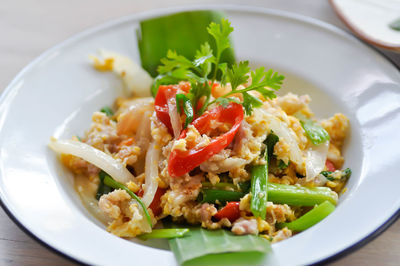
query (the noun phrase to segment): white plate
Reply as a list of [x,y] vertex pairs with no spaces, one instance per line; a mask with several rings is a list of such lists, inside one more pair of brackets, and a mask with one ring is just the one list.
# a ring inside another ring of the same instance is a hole
[[[313,97],[312,108],[319,117],[327,117],[336,112],[344,112],[351,120],[351,133],[345,146],[346,166],[353,168],[353,174],[335,212],[314,227],[285,241],[273,245],[273,252],[267,255],[264,264],[275,265],[308,264],[322,261],[355,245],[378,230],[392,218],[396,217],[400,206],[399,187],[400,157],[398,135],[400,128],[400,75],[398,70],[380,54],[343,31],[319,21],[287,13],[257,8],[222,6],[234,27],[234,43],[238,59],[248,59],[255,65],[264,65],[280,71],[287,77],[283,91],[292,91],[299,94],[308,93]],[[112,75],[98,73],[92,69],[87,58],[101,47],[113,50],[139,60],[135,36],[135,30],[140,20],[167,13],[181,11],[192,7],[156,11],[140,15],[129,16],[84,32],[49,50],[24,69],[7,88],[0,101],[0,199],[7,212],[27,231],[55,250],[69,257],[85,263],[103,265],[135,263],[142,265],[176,265],[173,255],[169,250],[147,246],[113,236],[83,208],[73,188],[71,175],[60,164],[53,153],[46,146],[51,135],[66,139],[75,134],[82,134],[88,127],[92,112],[107,104],[111,104],[119,92],[121,85]],[[165,242],[154,244],[162,247]]]

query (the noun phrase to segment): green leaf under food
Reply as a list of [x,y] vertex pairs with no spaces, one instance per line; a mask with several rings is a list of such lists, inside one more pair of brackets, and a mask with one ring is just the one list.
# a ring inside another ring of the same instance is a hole
[[394,30],[399,31],[400,31],[400,18],[399,18],[395,20],[389,24],[389,27]]
[[[177,262],[181,265],[185,263],[185,265],[217,265],[222,262],[225,265],[238,265],[234,262],[240,261],[249,263],[250,258],[248,252],[254,252],[254,254],[260,254],[269,252],[271,250],[269,241],[258,236],[252,235],[237,236],[226,230],[221,229],[217,230],[208,230],[201,228],[190,228],[190,232],[182,238],[169,239],[169,243],[170,247],[175,256]],[[216,253],[222,256],[223,260],[219,259]],[[257,255],[257,259],[262,259],[262,256]],[[235,261],[230,261],[233,257]]]
[[315,122],[301,114],[298,113],[294,115],[299,119],[302,126],[306,134],[306,135],[313,144],[316,145],[322,144],[330,139],[330,137],[327,131],[321,126]]
[[[225,15],[221,12],[209,10],[193,11],[179,13],[145,20],[140,22],[140,28],[137,33],[138,44],[143,68],[149,72],[154,78],[157,74],[157,68],[161,62],[160,60],[166,56],[168,50],[176,51],[179,54],[191,60],[195,59],[201,61],[202,55],[195,58],[196,52],[200,46],[207,42],[209,43],[212,50],[217,51],[216,43],[210,34],[208,33],[207,28],[211,22],[220,22]],[[230,65],[235,62],[234,52],[232,48],[228,48],[221,56],[220,62],[226,62]],[[207,47],[200,49],[205,53]],[[208,71],[205,67],[203,70]]]
[[189,232],[189,229],[187,228],[169,228],[167,229],[153,229],[151,233],[147,233],[137,236],[141,239],[144,240],[158,238],[168,238],[166,239],[177,238],[182,237]]

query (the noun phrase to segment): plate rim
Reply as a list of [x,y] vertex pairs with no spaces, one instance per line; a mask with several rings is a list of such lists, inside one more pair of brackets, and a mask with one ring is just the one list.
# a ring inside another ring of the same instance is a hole
[[[30,70],[54,52],[84,37],[113,26],[127,22],[134,19],[138,20],[159,15],[194,10],[200,10],[215,9],[240,12],[252,12],[263,15],[271,15],[294,19],[321,28],[357,42],[367,47],[392,65],[400,74],[400,66],[396,65],[394,61],[381,51],[369,44],[364,42],[359,38],[336,26],[321,20],[311,17],[287,11],[270,8],[260,7],[253,5],[227,4],[188,4],[180,6],[175,6],[164,8],[158,8],[140,12],[136,12],[125,16],[115,18],[91,27],[84,29],[53,46],[47,49],[21,69],[6,87],[0,96],[0,110],[7,102],[7,97],[13,90],[15,84]],[[325,258],[311,264],[312,265],[319,265],[335,261],[359,249],[388,229],[400,216],[400,208],[383,223],[374,230],[359,240],[348,247]],[[40,244],[49,250],[73,262],[85,265],[90,265],[73,257],[54,247],[47,243],[24,226],[23,222],[19,221],[6,204],[2,198],[2,194],[0,194],[0,206],[11,220],[26,234]]]

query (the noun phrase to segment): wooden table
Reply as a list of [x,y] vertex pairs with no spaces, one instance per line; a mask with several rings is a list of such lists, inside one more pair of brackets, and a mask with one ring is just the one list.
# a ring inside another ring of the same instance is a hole
[[[54,1],[48,0],[36,1],[22,0],[18,1],[8,0],[2,0],[0,6],[0,93],[16,74],[28,63],[45,50],[74,34],[87,28],[117,17],[147,10],[183,4],[206,3],[212,4],[218,1],[171,0],[170,1],[154,0],[141,1],[133,0],[104,1],[100,0],[74,0]],[[7,216],[4,211],[0,209],[0,265],[72,265],[73,263],[41,246],[18,228]],[[377,238],[360,249],[332,263],[338,265],[400,265],[400,219],[387,230]],[[282,0],[259,1],[249,0],[245,4],[278,9],[289,11],[313,17],[344,28],[343,24],[338,20],[326,1],[302,0],[304,1]],[[387,53],[396,63],[400,66],[400,56]],[[245,2],[240,0],[219,1],[221,3],[239,4]]]

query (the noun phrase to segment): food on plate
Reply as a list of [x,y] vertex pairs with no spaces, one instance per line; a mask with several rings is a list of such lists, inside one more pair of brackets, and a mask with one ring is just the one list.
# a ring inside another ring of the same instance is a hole
[[[121,237],[168,238],[179,262],[190,259],[183,249],[187,242],[200,243],[204,237],[218,238],[224,235],[228,242],[235,242],[235,236],[246,236],[253,246],[252,251],[268,250],[266,243],[281,241],[316,224],[334,211],[338,198],[351,174],[350,168],[342,169],[344,161],[341,151],[349,126],[349,119],[344,114],[336,114],[327,119],[318,120],[310,108],[311,96],[291,93],[280,96],[275,95],[284,81],[284,76],[270,69],[260,68],[251,70],[247,61],[233,63],[230,59],[223,61],[224,52],[232,50],[229,36],[233,30],[228,20],[222,19],[219,24],[212,21],[206,29],[213,41],[213,50],[209,42],[202,43],[192,57],[180,55],[177,51],[169,50],[157,69],[158,75],[154,78],[128,58],[116,53],[102,51],[101,58],[93,57],[95,68],[101,71],[112,71],[121,76],[132,96],[117,98],[113,108],[107,107],[94,112],[89,130],[81,137],[68,140],[51,139],[49,146],[61,155],[61,162],[75,174],[76,188],[85,204],[97,218],[105,223],[109,232]],[[250,251],[238,244],[218,251]],[[202,251],[200,255],[217,252]]]

